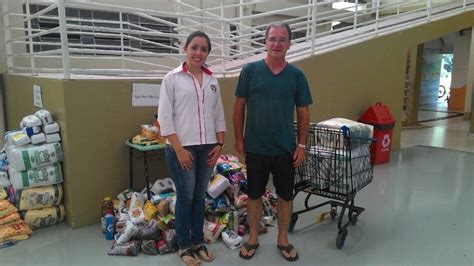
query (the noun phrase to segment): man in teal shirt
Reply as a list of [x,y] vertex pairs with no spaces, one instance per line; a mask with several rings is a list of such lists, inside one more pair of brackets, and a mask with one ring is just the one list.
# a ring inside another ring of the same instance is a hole
[[[260,220],[262,211],[262,197],[268,181],[271,172],[278,197],[278,230],[277,245],[283,257],[290,262],[298,259],[298,254],[288,239],[288,228],[291,219],[295,168],[303,162],[305,145],[309,126],[309,112],[308,105],[312,104],[312,99],[307,81],[302,71],[296,67],[286,62],[285,55],[290,46],[291,36],[291,30],[288,24],[272,24],[267,27],[265,41],[267,52],[266,59],[245,65],[241,72],[235,94],[236,98],[234,108],[233,120],[235,139],[235,148],[237,152],[246,156],[249,201],[247,206],[249,221],[250,236],[238,254],[245,259],[249,259],[253,257],[258,247],[258,224]],[[294,114],[296,108],[298,127],[298,135],[296,139],[294,131]],[[243,132],[245,121],[245,138]]]

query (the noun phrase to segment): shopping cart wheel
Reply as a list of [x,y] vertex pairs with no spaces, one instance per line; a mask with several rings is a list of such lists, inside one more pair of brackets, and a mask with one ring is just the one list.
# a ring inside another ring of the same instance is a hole
[[351,221],[351,223],[354,227],[356,225],[358,218],[357,214],[352,214]]
[[293,232],[295,225],[298,219],[298,215],[296,214],[292,214],[291,217],[291,221],[289,227],[289,232]]
[[348,233],[347,229],[343,229],[343,230],[339,232],[336,240],[336,245],[338,249],[341,249],[344,245],[346,237]]
[[337,211],[336,207],[331,207],[330,216],[331,216],[331,220],[335,220],[335,219],[337,215]]

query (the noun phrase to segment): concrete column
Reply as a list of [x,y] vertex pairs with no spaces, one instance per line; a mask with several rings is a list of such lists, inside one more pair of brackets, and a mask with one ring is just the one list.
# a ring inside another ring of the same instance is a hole
[[0,40],[1,38],[0,45],[0,73],[2,73],[6,72],[6,61],[4,37],[3,24],[3,5],[0,5]]
[[[4,37],[3,26],[3,5],[0,4],[0,59],[0,132],[1,136],[4,135],[6,129],[5,126],[5,109],[3,97],[3,84],[2,73],[6,73],[7,69],[6,64],[6,57],[4,43],[5,45],[4,40],[3,35]],[[4,141],[4,137],[0,137],[0,144],[3,148]],[[5,1],[7,0],[2,0]]]
[[417,124],[418,120],[418,111],[420,90],[421,86],[422,72],[423,58],[424,44],[420,44],[410,49],[410,59],[409,63],[410,65],[408,75],[408,88],[406,118],[402,126],[412,126]]
[[[472,27],[470,31],[471,34],[470,43],[469,59],[467,76],[466,91],[465,105],[464,112],[464,119],[467,120],[471,119],[472,109],[472,101],[473,92],[472,94],[474,79],[474,36],[473,31],[474,27]],[[471,126],[471,130],[472,132],[472,128]]]

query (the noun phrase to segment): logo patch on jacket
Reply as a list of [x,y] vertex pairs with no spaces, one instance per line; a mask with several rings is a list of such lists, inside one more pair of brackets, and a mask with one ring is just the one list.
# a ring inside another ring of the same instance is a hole
[[216,93],[217,87],[216,86],[212,84],[210,87],[211,91],[215,93]]

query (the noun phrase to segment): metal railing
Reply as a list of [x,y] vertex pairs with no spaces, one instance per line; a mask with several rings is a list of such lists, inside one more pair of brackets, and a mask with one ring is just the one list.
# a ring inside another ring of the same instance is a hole
[[8,72],[38,75],[50,73],[60,74],[61,78],[68,79],[75,75],[150,76],[160,78],[184,59],[182,46],[188,33],[195,30],[204,30],[212,39],[212,51],[207,61],[216,74],[229,75],[238,73],[245,62],[261,57],[265,48],[263,43],[266,26],[273,22],[285,22],[291,25],[294,35],[292,48],[288,52],[288,60],[305,57],[353,43],[375,36],[429,22],[435,19],[457,14],[474,8],[474,0],[462,0],[392,1],[376,0],[369,3],[330,1],[321,2],[310,0],[303,4],[290,1],[269,1],[233,0],[206,1],[206,5],[195,6],[184,0],[164,1],[153,1],[155,6],[141,7],[69,0],[38,1],[34,0],[2,0],[5,44]]

